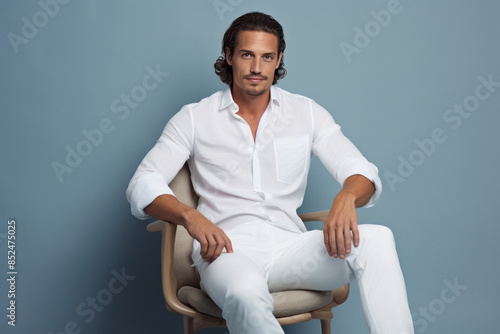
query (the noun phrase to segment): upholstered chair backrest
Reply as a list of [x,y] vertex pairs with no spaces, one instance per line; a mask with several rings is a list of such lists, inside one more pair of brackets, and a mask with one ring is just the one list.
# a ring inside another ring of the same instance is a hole
[[[199,278],[194,267],[191,267],[192,261],[191,256],[193,239],[184,227],[179,225],[176,232],[174,258],[174,273],[178,281],[178,288],[185,286],[191,286],[199,288]],[[172,190],[179,201],[194,208],[197,208],[198,197],[194,191],[191,180],[189,168],[188,169],[187,163],[179,172],[174,179],[169,185]]]

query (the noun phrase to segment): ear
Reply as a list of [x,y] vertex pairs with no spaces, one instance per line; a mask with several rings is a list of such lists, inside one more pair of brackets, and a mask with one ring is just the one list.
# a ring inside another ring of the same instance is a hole
[[277,69],[280,65],[283,53],[284,52],[281,52],[278,59],[277,64],[275,69]]
[[227,63],[231,66],[232,66],[232,59],[229,47],[226,47],[225,50],[225,55]]

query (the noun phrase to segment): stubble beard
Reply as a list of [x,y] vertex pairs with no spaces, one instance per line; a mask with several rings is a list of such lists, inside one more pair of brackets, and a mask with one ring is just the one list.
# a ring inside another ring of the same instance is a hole
[[255,97],[263,95],[266,91],[267,93],[268,88],[265,88],[260,90],[256,88],[252,87],[252,88],[245,89],[245,91],[244,91],[247,95]]

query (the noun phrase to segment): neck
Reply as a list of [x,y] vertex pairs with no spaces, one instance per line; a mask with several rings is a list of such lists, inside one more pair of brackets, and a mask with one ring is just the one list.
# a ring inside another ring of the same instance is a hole
[[231,89],[232,95],[234,102],[238,105],[239,109],[239,115],[243,114],[247,115],[251,117],[259,117],[263,114],[267,107],[269,103],[270,99],[270,89],[264,93],[258,96],[252,96],[248,94],[233,86]]

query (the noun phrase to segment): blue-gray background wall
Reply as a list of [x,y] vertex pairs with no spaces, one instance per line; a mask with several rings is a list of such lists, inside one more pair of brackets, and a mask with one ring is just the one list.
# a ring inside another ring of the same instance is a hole
[[[179,108],[224,88],[213,72],[213,63],[219,54],[222,35],[233,19],[247,11],[259,10],[273,15],[284,27],[288,46],[284,58],[289,75],[278,86],[311,97],[328,109],[347,135],[378,168],[384,184],[383,198],[375,208],[359,210],[360,222],[387,225],[394,231],[417,333],[498,333],[499,227],[498,202],[500,75],[499,21],[500,5],[497,1],[418,0],[342,1],[159,0],[143,1],[67,1],[43,0],[39,1],[3,1],[0,7],[0,30],[1,184],[0,203],[1,333],[181,333],[182,320],[165,309],[160,286],[159,237],[145,231],[146,222],[137,220],[130,214],[124,191],[137,165],[158,138],[166,122]],[[317,160],[313,161],[306,200],[300,212],[328,209],[339,188]],[[352,284],[351,298],[334,312],[334,333],[366,333],[356,285]],[[7,241],[9,219],[16,221],[16,327],[8,326]],[[319,321],[286,327],[286,333],[319,333]],[[225,329],[209,329],[201,333],[224,333]],[[156,70],[156,80],[142,78]],[[132,95],[129,105],[121,98]]]

